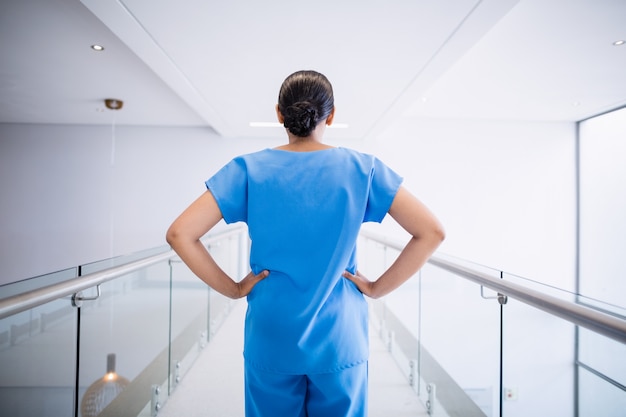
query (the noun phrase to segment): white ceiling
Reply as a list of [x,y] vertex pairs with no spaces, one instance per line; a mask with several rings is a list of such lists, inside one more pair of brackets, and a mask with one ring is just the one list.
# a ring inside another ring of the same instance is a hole
[[[121,124],[165,126],[209,126],[224,137],[281,136],[281,128],[251,128],[249,122],[273,122],[278,89],[284,78],[297,69],[314,69],[325,73],[334,85],[337,110],[336,122],[349,127],[327,131],[333,138],[363,138],[376,133],[398,117],[459,118],[499,120],[576,121],[626,104],[626,45],[612,46],[614,41],[626,38],[626,0],[318,0],[314,2],[236,0],[224,1],[188,0],[1,0],[0,9],[0,123]],[[125,100],[121,111],[105,110],[103,100],[109,97]],[[95,43],[105,46],[104,52],[94,52],[89,46]]]

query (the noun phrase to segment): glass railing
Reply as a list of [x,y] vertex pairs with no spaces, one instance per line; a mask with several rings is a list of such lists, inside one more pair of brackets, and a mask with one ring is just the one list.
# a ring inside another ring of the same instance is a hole
[[[621,416],[626,408],[626,335],[625,310],[492,269],[438,254],[417,276],[383,299],[371,302],[371,322],[431,416]],[[0,403],[3,416],[155,416],[229,313],[233,304],[198,280],[167,246],[129,256],[111,259],[0,287]],[[614,330],[591,326],[578,316],[573,322],[511,296],[507,297],[465,276],[466,271],[496,282],[504,282],[548,296],[561,309],[580,306],[620,323]],[[244,229],[236,228],[208,238],[205,243],[222,268],[233,276],[244,276],[249,242]],[[376,277],[397,258],[399,245],[365,234],[359,240],[359,268],[367,276]],[[50,301],[49,294],[62,294]],[[446,269],[446,262],[455,267]]]
[[[433,262],[425,265],[419,273],[397,290],[382,299],[371,302],[373,323],[420,399],[432,416],[543,416],[560,417],[623,416],[626,409],[626,310],[493,269],[437,254],[437,261],[454,265],[453,272]],[[359,243],[359,268],[367,276],[376,277],[398,256],[400,245],[364,232]],[[536,292],[538,300],[522,301],[512,296],[507,297],[464,276],[465,269],[494,281]],[[549,303],[556,303],[557,316],[541,307],[544,295]],[[608,330],[593,322],[596,314],[601,322],[608,321],[613,328]],[[589,312],[593,313],[592,319],[580,318]],[[589,329],[599,328],[601,333]],[[573,322],[569,320],[570,308]]]
[[[0,414],[15,417],[48,416],[52,417],[71,416],[155,416],[230,311],[231,304],[228,299],[212,291],[189,271],[167,246],[125,257],[116,258],[5,286],[0,288],[0,310],[3,314],[0,324]],[[245,230],[237,227],[203,240],[218,263],[230,276],[242,276],[241,258],[245,260],[248,240]],[[82,290],[77,297],[70,294],[14,314],[6,314],[20,301],[14,296],[31,294],[35,299],[38,291],[48,288],[57,292],[77,281],[95,279],[117,267],[122,271],[134,262],[154,258],[158,260],[105,279],[98,285]]]
[[[4,416],[73,416],[74,404],[77,333],[76,329],[78,313],[76,309],[71,306],[69,298],[57,300],[23,311],[0,320],[0,407]],[[42,277],[30,279],[10,286],[0,287],[0,292],[3,298],[24,293],[48,284],[62,282],[76,276],[77,268],[73,268]]]

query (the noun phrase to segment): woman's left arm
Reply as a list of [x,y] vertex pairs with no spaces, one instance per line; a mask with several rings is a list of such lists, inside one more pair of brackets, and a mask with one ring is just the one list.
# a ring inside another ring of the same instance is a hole
[[185,264],[203,281],[213,289],[226,296],[234,299],[246,296],[259,281],[267,277],[269,271],[262,271],[258,276],[251,272],[239,282],[236,282],[225,273],[216,263],[208,251],[199,240],[222,219],[222,214],[214,197],[210,191],[206,191],[179,216],[168,229],[166,236],[167,241]]
[[391,292],[397,288],[417,272],[426,262],[445,238],[445,233],[441,224],[428,208],[403,187],[400,187],[389,210],[389,214],[410,234],[411,238],[392,265],[375,281],[370,281],[358,272],[352,274],[347,271],[342,275],[356,284],[362,293],[372,298],[379,298]]

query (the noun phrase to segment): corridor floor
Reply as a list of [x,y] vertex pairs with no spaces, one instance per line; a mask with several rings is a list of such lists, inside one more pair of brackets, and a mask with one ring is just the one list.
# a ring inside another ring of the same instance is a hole
[[[242,356],[243,336],[243,324],[246,306],[245,301],[238,301],[212,340],[204,349],[192,367],[183,378],[162,409],[158,413],[158,417],[244,417],[243,395],[243,360]],[[370,332],[369,391],[369,417],[426,417],[428,414],[395,362],[386,350],[384,345],[372,329]]]

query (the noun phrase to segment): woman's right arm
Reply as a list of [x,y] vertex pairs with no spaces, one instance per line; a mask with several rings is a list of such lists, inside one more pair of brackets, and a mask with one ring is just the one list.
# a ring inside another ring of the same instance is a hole
[[268,271],[263,271],[255,276],[251,271],[242,281],[236,282],[227,275],[217,264],[202,243],[199,240],[222,219],[222,214],[215,199],[210,191],[206,191],[179,216],[168,229],[166,236],[167,241],[185,264],[202,280],[213,289],[226,296],[234,299],[246,296],[256,283],[268,276]]

